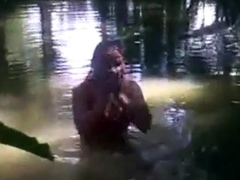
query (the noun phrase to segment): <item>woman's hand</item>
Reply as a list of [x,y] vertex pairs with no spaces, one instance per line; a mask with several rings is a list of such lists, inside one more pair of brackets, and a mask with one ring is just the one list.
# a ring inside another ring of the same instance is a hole
[[129,100],[126,95],[121,93],[119,96],[120,97],[115,97],[112,93],[110,96],[109,102],[105,111],[105,115],[109,118],[112,119],[116,119],[120,116],[121,116],[122,113],[126,113],[126,112],[128,108]]
[[122,105],[127,106],[130,104],[130,100],[125,94],[121,93],[119,95],[119,99],[122,104]]

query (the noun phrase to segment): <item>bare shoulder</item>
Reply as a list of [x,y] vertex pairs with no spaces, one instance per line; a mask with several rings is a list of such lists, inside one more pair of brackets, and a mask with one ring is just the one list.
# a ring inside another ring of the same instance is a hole
[[131,79],[126,79],[125,82],[125,86],[126,86],[132,90],[137,89],[141,89],[137,82]]
[[84,81],[78,85],[74,87],[73,86],[72,93],[75,94],[79,94],[77,95],[82,94],[86,94],[87,93],[89,89],[89,84],[91,84],[87,81]]
[[137,82],[131,79],[127,79],[124,81],[124,85],[123,88],[125,93],[131,96],[133,96],[137,94],[140,94],[138,95],[142,94],[141,88],[140,87]]

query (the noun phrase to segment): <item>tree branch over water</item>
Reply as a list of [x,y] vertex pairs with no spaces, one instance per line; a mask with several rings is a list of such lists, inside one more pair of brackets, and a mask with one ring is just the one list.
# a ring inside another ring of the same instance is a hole
[[52,153],[48,144],[44,143],[43,144],[39,143],[37,139],[33,137],[31,137],[17,130],[10,127],[8,127],[1,122],[0,123],[0,143],[14,147],[15,147],[33,154],[47,159],[51,161],[55,160],[54,159],[53,153]]

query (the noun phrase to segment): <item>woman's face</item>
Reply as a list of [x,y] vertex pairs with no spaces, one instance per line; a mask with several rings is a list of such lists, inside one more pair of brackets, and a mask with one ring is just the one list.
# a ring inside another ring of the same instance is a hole
[[101,79],[106,79],[110,80],[114,82],[115,81],[117,82],[121,76],[123,71],[123,57],[121,53],[119,52],[118,48],[113,46],[113,47],[108,48],[104,53],[101,58],[95,65],[95,72],[98,78],[99,77]]
[[102,79],[112,77],[116,78],[120,75],[122,74],[124,65],[124,58],[122,54],[123,49],[120,43],[118,42],[113,41],[109,42],[102,42],[98,48],[98,53],[95,52],[95,61],[93,61],[92,66],[96,76]]

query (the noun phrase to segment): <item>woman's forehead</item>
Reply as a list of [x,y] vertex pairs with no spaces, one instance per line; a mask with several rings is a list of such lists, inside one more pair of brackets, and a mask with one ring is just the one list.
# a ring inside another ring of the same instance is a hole
[[116,62],[120,61],[121,58],[122,60],[122,52],[121,43],[117,41],[105,41],[107,42],[102,42],[98,44],[98,45],[95,49],[94,55],[92,61],[96,61],[93,63],[101,63],[103,66],[103,64],[107,64]]

